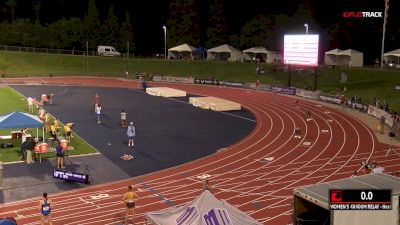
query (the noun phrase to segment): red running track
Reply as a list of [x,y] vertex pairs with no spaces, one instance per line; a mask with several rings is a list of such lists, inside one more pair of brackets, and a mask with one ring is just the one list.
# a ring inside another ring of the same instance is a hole
[[[361,162],[372,158],[380,163],[388,173],[400,170],[400,159],[391,155],[384,157],[389,146],[378,142],[372,131],[359,120],[332,108],[302,99],[296,106],[292,97],[247,90],[221,87],[175,84],[153,84],[157,86],[168,86],[187,91],[192,94],[218,97],[238,102],[253,113],[257,122],[255,129],[246,137],[226,150],[181,166],[126,180],[50,195],[54,203],[53,223],[66,225],[81,224],[115,224],[123,221],[125,206],[121,200],[127,186],[134,184],[138,189],[138,193],[141,197],[136,208],[135,224],[145,224],[144,212],[171,207],[167,203],[181,205],[190,201],[202,192],[202,182],[195,177],[205,174],[211,175],[212,189],[217,198],[224,199],[264,224],[282,225],[291,223],[291,205],[293,188],[350,177],[354,171],[362,169]],[[38,198],[0,205],[0,216],[12,216],[18,220],[19,224],[40,224],[37,206]],[[29,82],[38,82],[52,84],[73,84],[93,86],[136,88],[138,83],[115,79],[78,77],[80,78],[34,78]],[[296,126],[302,130],[301,138],[293,138],[293,131]],[[312,120],[306,121],[305,111],[311,111]],[[20,83],[23,79],[6,79],[11,83]],[[263,159],[273,157],[272,161],[268,162]]]

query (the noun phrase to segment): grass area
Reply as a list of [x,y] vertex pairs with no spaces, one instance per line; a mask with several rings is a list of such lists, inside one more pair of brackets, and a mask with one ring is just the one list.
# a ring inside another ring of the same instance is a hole
[[[5,87],[0,89],[0,115],[16,111],[28,112],[28,108],[26,98],[22,95],[11,88]],[[8,139],[6,140],[1,140],[0,142],[12,143],[14,147],[0,149],[0,161],[5,162],[12,162],[20,160],[21,155],[20,154],[21,139]],[[77,155],[98,152],[94,148],[89,145],[82,139],[77,135],[73,133],[74,137],[68,145],[73,146],[75,149],[69,152],[70,155]],[[10,135],[11,131],[20,129],[9,129],[5,130],[0,130],[0,135]],[[50,152],[42,155],[42,158],[54,158],[56,153]],[[29,132],[32,136],[36,136],[36,129],[34,128],[29,130]],[[42,133],[42,129],[39,129],[39,137]],[[44,136],[49,137],[48,131]],[[52,122],[55,118],[50,118]],[[37,109],[35,109],[35,113],[37,113]]]
[[[258,64],[246,63],[216,62],[202,61],[181,61],[157,59],[133,59],[125,60],[122,58],[100,57],[91,56],[86,58],[81,56],[46,54],[40,54],[20,52],[10,52],[0,51],[0,73],[8,77],[35,76],[48,76],[52,73],[54,76],[69,75],[81,75],[108,76],[123,77],[125,69],[132,74],[139,72],[145,72],[151,74],[181,76],[192,76],[196,78],[208,78],[213,77],[217,79],[235,81],[254,82],[258,79],[264,84],[284,85],[288,85],[288,72],[273,72],[266,75],[261,75],[254,73]],[[400,83],[400,70],[381,70],[377,68],[338,68],[334,69],[326,68],[319,68],[317,72],[318,76],[317,83],[317,89],[325,93],[334,94],[338,93],[343,86],[340,82],[342,71],[348,75],[348,81],[345,85],[347,89],[346,97],[351,97],[355,95],[362,98],[364,102],[370,103],[375,96],[379,98],[382,103],[385,98],[392,109],[396,111],[400,112],[400,92],[394,90],[394,86]],[[294,71],[291,74],[291,86],[302,88],[307,87],[312,90],[314,86],[313,70],[298,73]]]

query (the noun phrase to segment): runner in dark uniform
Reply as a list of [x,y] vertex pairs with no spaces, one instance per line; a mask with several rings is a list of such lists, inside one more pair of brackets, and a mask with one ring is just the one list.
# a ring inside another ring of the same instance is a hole
[[47,218],[49,224],[52,225],[51,212],[51,208],[52,202],[47,197],[47,193],[43,193],[43,199],[39,201],[39,206],[41,217],[41,224],[44,225]]

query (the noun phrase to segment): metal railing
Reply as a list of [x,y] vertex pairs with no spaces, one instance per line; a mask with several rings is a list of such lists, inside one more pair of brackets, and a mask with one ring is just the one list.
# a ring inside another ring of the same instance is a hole
[[[14,46],[0,45],[0,51],[11,51],[16,52],[37,53],[51,54],[76,55],[82,55],[97,56],[97,51],[95,50],[89,50],[88,54],[86,51],[72,49],[72,50],[59,49],[39,48],[30,47]],[[122,53],[119,57],[123,58],[128,56],[127,53]],[[129,54],[129,58],[133,58],[136,56],[133,54]],[[161,58],[156,56],[155,56],[154,58]]]

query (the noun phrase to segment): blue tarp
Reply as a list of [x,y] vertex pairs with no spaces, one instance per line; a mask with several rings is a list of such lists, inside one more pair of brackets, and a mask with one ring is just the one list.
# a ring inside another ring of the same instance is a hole
[[36,128],[43,127],[43,122],[36,116],[27,113],[19,112],[14,112],[9,114],[1,115],[0,118],[0,129],[19,128]]
[[193,52],[192,54],[198,56],[202,56],[200,57],[206,58],[207,56],[207,49],[206,49],[203,47],[198,47],[200,48],[196,48]]

